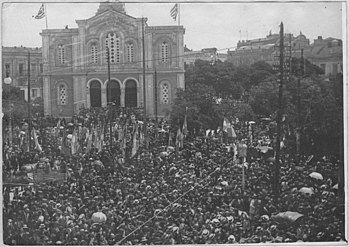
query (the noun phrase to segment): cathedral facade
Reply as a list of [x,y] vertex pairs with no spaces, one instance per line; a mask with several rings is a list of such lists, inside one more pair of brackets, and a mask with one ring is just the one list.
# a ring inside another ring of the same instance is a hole
[[[177,90],[185,88],[184,75],[184,64],[183,60],[184,48],[183,42],[184,28],[180,26],[148,26],[145,18],[135,18],[126,14],[124,3],[115,2],[113,3],[101,3],[95,15],[89,19],[76,21],[78,28],[52,29],[43,30],[41,34],[43,42],[42,52],[43,56],[43,87],[44,109],[46,115],[70,117],[78,113],[81,108],[104,107],[111,102],[119,107],[131,107],[144,108],[144,94],[146,114],[149,117],[154,117],[156,113],[160,117],[165,117],[169,111],[174,100]],[[110,81],[108,79],[108,58],[109,53]]]

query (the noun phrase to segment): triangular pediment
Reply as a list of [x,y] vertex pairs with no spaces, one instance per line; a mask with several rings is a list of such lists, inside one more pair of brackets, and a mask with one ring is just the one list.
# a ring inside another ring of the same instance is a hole
[[83,24],[87,26],[93,26],[97,25],[101,23],[113,25],[117,25],[118,22],[122,22],[125,24],[135,25],[137,18],[131,16],[127,14],[123,6],[121,7],[121,3],[117,2],[115,3],[101,3],[99,8],[94,16],[88,19],[84,20],[78,20],[76,21],[79,26]]

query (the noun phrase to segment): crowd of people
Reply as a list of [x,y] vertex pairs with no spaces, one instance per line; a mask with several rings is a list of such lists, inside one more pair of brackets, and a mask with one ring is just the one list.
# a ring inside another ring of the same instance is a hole
[[[51,128],[56,127],[56,123],[38,131],[39,139],[46,144],[41,151],[33,150],[29,154],[18,146],[4,146],[4,176],[12,176],[21,171],[23,166],[29,163],[46,162],[52,169],[58,165],[66,174],[66,181],[52,181],[41,183],[14,185],[8,184],[4,186],[3,225],[4,244],[12,245],[144,245],[183,244],[260,243],[303,242],[326,241],[345,241],[344,230],[344,211],[337,203],[338,194],[337,190],[339,161],[334,158],[317,156],[310,159],[306,156],[296,160],[286,155],[282,155],[282,164],[280,170],[279,193],[275,196],[272,188],[274,167],[271,161],[261,153],[247,153],[247,162],[241,162],[235,150],[222,141],[221,135],[215,132],[206,136],[204,132],[190,130],[183,147],[176,151],[168,145],[170,126],[164,120],[160,125],[148,123],[148,143],[141,146],[133,157],[122,157],[117,137],[111,147],[106,134],[103,149],[93,148],[88,152],[79,152],[73,155],[63,155],[58,147],[59,138],[52,134]],[[85,111],[76,119],[84,119],[83,125],[89,124],[92,117],[96,120],[96,113]],[[298,212],[301,217],[291,220],[280,216],[281,212]],[[322,174],[322,179],[309,176],[313,171]],[[254,136],[257,143],[262,138],[257,132]],[[303,193],[301,188],[309,188],[311,192]],[[106,217],[96,218],[96,213],[100,213]]]

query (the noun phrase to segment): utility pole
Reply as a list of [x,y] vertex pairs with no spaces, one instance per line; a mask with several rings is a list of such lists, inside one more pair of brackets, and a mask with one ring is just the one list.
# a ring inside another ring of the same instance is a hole
[[109,47],[106,47],[107,53],[107,62],[108,76],[108,80],[107,89],[109,86],[109,90],[108,95],[109,96],[107,102],[108,100],[107,105],[109,105],[109,125],[110,139],[109,143],[110,147],[110,152],[112,149],[113,140],[112,129],[112,113],[111,96],[112,98],[111,92],[110,75],[110,54]]
[[276,197],[278,196],[279,192],[279,184],[280,162],[280,146],[282,118],[283,109],[282,102],[283,93],[284,73],[284,29],[283,24],[281,21],[280,28],[280,40],[279,53],[280,51],[279,58],[279,96],[278,101],[277,122],[277,130],[276,145],[275,162],[274,167],[275,165],[274,186],[274,193]]
[[155,115],[156,123],[158,126],[158,95],[157,80],[157,72],[155,67],[154,80],[154,91],[155,107]]
[[146,88],[145,81],[146,83],[145,72],[145,45],[144,28],[144,19],[142,16],[142,47],[143,59],[142,63],[143,67],[143,120],[147,119],[146,118]]
[[30,51],[28,51],[28,83],[27,87],[28,93],[27,91],[28,101],[28,140],[29,154],[31,151],[31,118],[31,106],[30,89],[31,91],[30,84]]
[[146,148],[148,149],[149,142],[148,137],[147,125],[147,121],[146,102],[146,87],[145,66],[145,36],[144,32],[145,26],[144,19],[142,16],[142,47],[143,59],[142,63],[143,71],[143,113],[144,131],[144,136],[146,144]]
[[297,122],[296,141],[296,150],[297,156],[299,159],[300,153],[300,136],[301,128],[300,124],[301,106],[300,88],[301,82],[302,77],[303,79],[304,71],[304,64],[303,49],[301,49],[301,58],[300,63],[299,74],[297,82]]

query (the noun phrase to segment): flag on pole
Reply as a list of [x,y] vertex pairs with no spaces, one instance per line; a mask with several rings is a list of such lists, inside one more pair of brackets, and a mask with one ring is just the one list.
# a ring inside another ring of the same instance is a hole
[[38,141],[38,140],[35,129],[33,128],[32,130],[34,142],[35,142],[35,149],[36,149],[41,152],[42,150],[42,149]]
[[178,12],[178,3],[176,3],[172,8],[170,11],[170,14],[173,19],[176,20]]
[[46,13],[45,9],[45,5],[43,4],[42,4],[36,16],[35,17],[33,16],[35,19],[41,19],[45,17]]
[[92,142],[93,131],[91,130],[88,136],[87,146],[86,149],[86,153],[85,151],[86,154],[91,150]]
[[179,127],[178,129],[176,139],[176,146],[179,148],[183,148],[183,135]]
[[226,118],[224,118],[223,123],[223,131],[226,132],[227,132],[227,129],[231,127],[231,125],[230,121]]
[[137,152],[139,145],[139,141],[137,137],[138,135],[139,130],[138,125],[137,123],[135,126],[135,130],[133,134],[133,144],[132,148],[131,157],[133,157]]
[[169,132],[168,145],[168,146],[172,146],[172,134],[173,133]]
[[188,133],[187,124],[187,115],[185,115],[185,116],[182,129],[183,136],[186,137]]
[[236,138],[237,136],[232,125],[228,119],[226,118],[224,118],[223,123],[223,131],[227,133],[228,137],[231,137]]

